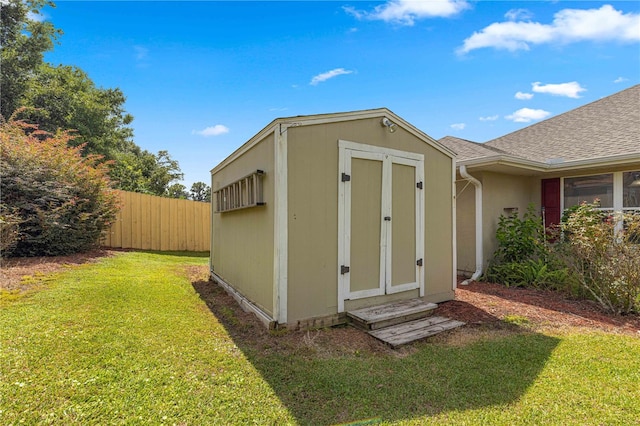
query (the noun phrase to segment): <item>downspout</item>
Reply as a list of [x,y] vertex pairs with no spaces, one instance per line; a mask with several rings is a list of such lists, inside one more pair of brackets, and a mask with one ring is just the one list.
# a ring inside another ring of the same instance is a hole
[[459,166],[460,175],[474,185],[475,189],[475,245],[476,269],[471,277],[460,284],[467,285],[471,282],[479,279],[483,272],[483,251],[482,204],[482,183],[468,173],[465,165]]

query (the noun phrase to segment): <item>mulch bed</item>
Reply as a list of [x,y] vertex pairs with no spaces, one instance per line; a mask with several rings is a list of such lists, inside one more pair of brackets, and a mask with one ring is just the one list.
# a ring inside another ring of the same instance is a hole
[[474,325],[489,325],[511,320],[515,321],[519,319],[534,328],[559,330],[569,327],[574,327],[616,333],[622,333],[640,336],[640,317],[636,315],[613,315],[605,313],[595,302],[584,300],[573,300],[558,292],[523,288],[505,287],[504,285],[480,282],[473,282],[467,286],[458,285],[455,300],[441,303],[435,312],[439,315],[450,317]]

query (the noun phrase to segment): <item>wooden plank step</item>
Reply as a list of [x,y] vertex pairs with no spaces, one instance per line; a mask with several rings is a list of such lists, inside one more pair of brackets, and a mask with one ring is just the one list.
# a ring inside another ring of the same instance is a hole
[[457,320],[453,320],[443,317],[431,317],[420,319],[405,323],[396,325],[382,329],[367,332],[374,337],[388,344],[394,348],[417,340],[432,336],[441,332],[455,328],[466,324]]
[[424,317],[430,315],[431,311],[437,307],[437,304],[426,302],[421,299],[417,298],[402,301],[394,302],[376,306],[349,311],[347,312],[347,316],[351,319],[353,324],[365,329],[370,330],[378,329]]

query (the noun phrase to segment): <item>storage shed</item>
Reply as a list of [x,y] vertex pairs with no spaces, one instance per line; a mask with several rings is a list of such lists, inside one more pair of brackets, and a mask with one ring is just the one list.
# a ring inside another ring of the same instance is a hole
[[276,119],[219,164],[211,171],[212,203],[210,277],[227,289],[247,309],[251,310],[269,327],[299,328],[337,324],[345,321],[347,311],[388,302],[417,298],[434,303],[453,299],[456,284],[455,243],[455,160],[452,152],[387,109],[381,109]]

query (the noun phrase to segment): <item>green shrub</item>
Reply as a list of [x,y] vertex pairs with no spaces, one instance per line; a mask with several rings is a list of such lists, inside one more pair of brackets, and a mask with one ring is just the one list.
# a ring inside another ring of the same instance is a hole
[[484,279],[489,281],[501,283],[510,286],[561,289],[566,287],[568,272],[564,265],[556,261],[550,254],[542,219],[536,214],[534,205],[530,205],[521,220],[517,213],[507,216],[501,215],[496,234],[498,247],[486,272]]
[[568,276],[568,269],[563,267],[555,268],[553,264],[548,264],[544,259],[533,259],[529,258],[519,262],[512,262],[494,265],[487,274],[487,280],[501,283],[508,287],[531,287],[543,289],[555,289],[560,290],[566,287]]
[[[52,136],[20,122],[12,121],[0,124],[0,191],[2,195],[0,213],[10,213],[11,227],[6,230],[18,239],[3,249],[2,257],[22,256],[61,255],[84,251],[98,245],[102,234],[114,219],[117,208],[116,193],[111,189],[107,174],[107,165],[99,162],[97,156],[81,157],[82,146],[69,148],[70,134],[62,132]],[[5,224],[1,228],[5,233]]]
[[506,263],[519,262],[529,258],[537,258],[545,252],[544,235],[544,228],[541,218],[535,213],[535,208],[531,203],[521,220],[516,212],[508,216],[500,215],[496,236],[498,243],[498,247],[494,255],[495,262]]
[[[640,246],[635,242],[640,230],[640,217],[628,214],[611,217],[598,210],[598,205],[583,203],[571,212],[561,226],[563,237],[556,246],[554,252],[568,267],[572,275],[586,294],[595,300],[606,310],[613,313],[640,313]],[[626,231],[616,233],[616,225],[621,219],[625,222]]]
[[0,257],[4,257],[5,253],[10,253],[15,247],[19,238],[19,225],[21,221],[19,216],[16,214],[4,204],[0,202]]

